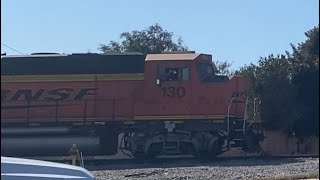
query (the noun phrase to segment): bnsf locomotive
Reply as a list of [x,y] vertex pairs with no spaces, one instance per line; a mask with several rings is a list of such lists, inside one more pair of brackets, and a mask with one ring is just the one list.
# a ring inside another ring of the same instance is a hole
[[214,157],[233,147],[241,147],[247,150],[256,150],[263,136],[258,114],[259,101],[255,98],[246,97],[246,92],[249,85],[248,81],[240,76],[220,76],[215,73],[211,55],[199,54],[193,52],[173,53],[165,52],[160,54],[120,53],[97,54],[93,53],[83,54],[69,54],[39,53],[26,56],[2,56],[1,64],[1,156],[30,156],[67,155],[72,144],[76,144],[84,155],[114,155],[120,150],[130,154],[136,158],[149,157],[166,154],[191,154],[197,156]]

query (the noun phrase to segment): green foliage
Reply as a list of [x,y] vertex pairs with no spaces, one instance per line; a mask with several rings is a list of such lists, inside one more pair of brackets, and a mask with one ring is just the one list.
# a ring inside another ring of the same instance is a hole
[[286,55],[280,55],[276,56],[272,55],[260,59],[257,65],[251,64],[240,69],[237,73],[248,77],[251,81],[250,95],[260,97],[262,102],[261,109],[261,118],[264,123],[266,128],[271,129],[281,129],[287,131],[295,131],[298,136],[319,135],[319,27],[316,27],[306,33],[307,39],[305,42],[298,44],[298,46],[291,45],[292,47],[293,53],[291,54],[287,52]]
[[292,83],[297,89],[298,94],[296,98],[297,98],[297,102],[301,105],[301,111],[303,112],[304,116],[297,119],[296,127],[297,133],[302,134],[310,134],[310,132],[304,132],[305,128],[311,131],[315,131],[319,135],[319,26],[305,33],[308,38],[304,43],[299,44],[297,48],[293,46],[293,54],[289,57],[290,61],[291,59],[293,72]]
[[144,30],[139,31],[135,30],[131,32],[125,32],[120,35],[121,41],[122,42],[110,41],[108,45],[103,44],[98,48],[103,52],[140,52],[146,54],[159,53],[162,51],[187,51],[188,47],[183,44],[183,41],[180,37],[175,43],[173,39],[174,34],[163,29],[159,24],[156,24],[151,26]]
[[235,72],[231,70],[231,67],[232,63],[230,63],[227,61],[215,61],[213,65],[215,73],[221,75],[229,75],[234,73]]

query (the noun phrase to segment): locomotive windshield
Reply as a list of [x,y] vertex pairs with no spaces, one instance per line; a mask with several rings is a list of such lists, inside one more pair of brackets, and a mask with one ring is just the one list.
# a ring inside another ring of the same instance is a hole
[[217,75],[214,66],[214,64],[208,63],[199,63],[197,67],[198,71],[198,75],[201,82],[220,82],[228,80],[228,77],[226,76],[221,76]]

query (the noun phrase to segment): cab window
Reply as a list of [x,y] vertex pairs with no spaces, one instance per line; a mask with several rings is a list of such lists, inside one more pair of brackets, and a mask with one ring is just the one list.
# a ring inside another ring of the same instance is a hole
[[205,83],[212,82],[223,82],[228,80],[228,77],[226,76],[220,76],[215,74],[215,71],[213,67],[213,64],[207,63],[199,63],[198,65],[197,63],[197,68],[198,76],[200,81]]
[[163,81],[184,81],[189,80],[189,67],[187,66],[185,67],[167,67],[160,69],[160,79]]
[[203,82],[208,82],[212,81],[212,80],[214,76],[214,70],[212,64],[206,63],[200,63],[197,65],[197,69],[199,80]]

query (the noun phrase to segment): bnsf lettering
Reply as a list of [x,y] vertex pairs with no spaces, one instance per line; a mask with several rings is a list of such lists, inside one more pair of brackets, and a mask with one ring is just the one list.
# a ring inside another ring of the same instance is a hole
[[67,88],[62,88],[58,89],[55,89],[48,92],[49,96],[44,98],[44,99],[48,101],[65,100],[69,98],[70,97],[70,93],[73,92],[73,89]]
[[6,101],[4,100],[8,99],[8,97],[11,91],[9,90],[1,90],[1,101]]
[[44,89],[33,90],[29,89],[19,89],[15,92],[10,90],[1,90],[1,101],[36,101],[42,98],[43,99],[47,101],[53,101],[70,100],[74,100],[78,101],[82,100],[85,96],[96,95],[96,92],[98,88],[87,88],[81,89],[76,92],[76,90],[69,88],[59,88],[47,91]]
[[83,99],[84,96],[91,95],[96,95],[96,90],[98,89],[94,88],[88,88],[86,89],[81,89],[77,95],[75,96],[74,100],[79,100]]
[[23,98],[28,101],[35,101],[43,94],[45,90],[43,89],[41,89],[35,92],[35,94],[32,94],[32,91],[28,89],[21,89],[19,90],[12,96],[11,101],[17,101],[22,99]]

